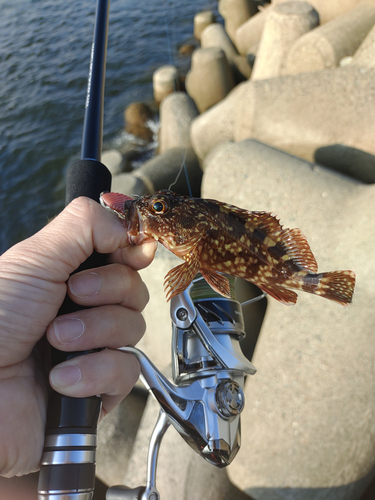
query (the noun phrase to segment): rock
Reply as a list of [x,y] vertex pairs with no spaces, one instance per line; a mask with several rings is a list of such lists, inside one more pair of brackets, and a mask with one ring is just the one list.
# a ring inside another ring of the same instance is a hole
[[263,32],[264,25],[269,14],[273,8],[272,6],[268,6],[253,16],[251,17],[237,28],[234,42],[240,54],[246,56],[249,52],[254,50],[254,48],[258,46]]
[[185,84],[188,93],[194,100],[199,111],[202,112],[222,100],[234,86],[234,81],[232,72],[224,52],[220,49],[215,47],[198,49],[193,53],[191,68],[187,75]]
[[176,92],[166,97],[162,102],[160,108],[160,128],[159,141],[161,153],[169,149],[177,147],[184,148],[191,148],[190,133],[190,126],[192,121],[199,113],[193,99],[186,94],[181,92]]
[[192,44],[183,44],[179,49],[179,54],[185,56],[190,56],[194,51],[197,48],[196,45]]
[[113,176],[118,174],[123,171],[124,163],[122,155],[119,151],[115,149],[111,149],[103,152],[102,157],[102,162],[109,170]]
[[195,119],[192,125],[191,138],[194,149],[201,160],[217,144],[225,140],[233,139],[237,142],[247,138],[253,138],[310,161],[313,160],[316,150],[322,147],[338,144],[359,149],[371,154],[375,154],[375,145],[373,139],[375,132],[375,91],[374,70],[349,66],[315,73],[292,75],[266,80],[242,83],[220,103]]
[[300,1],[290,1],[278,5],[273,9],[269,13],[263,29],[261,40],[258,48],[254,67],[251,76],[252,80],[270,78],[275,77],[280,75],[287,54],[295,41],[305,33],[319,25],[319,16],[317,12],[309,3]]
[[193,196],[199,196],[202,175],[202,171],[197,157],[193,150],[189,148],[174,147],[156,156],[131,173],[121,174],[113,178],[112,185],[112,191],[130,195],[142,195],[148,193],[153,193],[161,189],[166,189],[172,185],[172,189],[181,194],[189,194],[188,186],[183,166],[185,164]]
[[240,81],[249,78],[251,73],[251,68],[245,57],[240,56],[236,48],[225,31],[223,26],[218,23],[213,23],[204,30],[201,37],[201,48],[217,47],[223,50],[229,63],[231,66],[233,74],[235,77],[236,81]]
[[194,36],[197,40],[201,40],[201,35],[205,28],[209,25],[215,22],[215,17],[213,12],[208,10],[206,11],[198,12],[194,17]]
[[292,74],[304,72],[312,72],[334,67],[338,66],[342,58],[353,55],[372,27],[375,22],[375,3],[362,3],[352,10],[302,36],[294,43],[287,56],[283,70],[283,74]]
[[246,404],[242,417],[242,447],[236,460],[228,470],[229,476],[236,486],[256,500],[358,500],[374,475],[373,443],[375,438],[374,414],[375,410],[374,371],[375,345],[373,341],[374,310],[372,300],[375,292],[371,270],[375,268],[375,224],[373,215],[375,208],[375,187],[362,184],[295,158],[256,141],[245,141],[223,145],[206,166],[203,185],[203,196],[222,200],[250,210],[266,210],[278,215],[285,227],[299,227],[306,235],[321,270],[352,269],[358,274],[353,304],[347,308],[312,295],[300,293],[296,306],[286,307],[269,298],[265,319],[252,361],[258,370],[245,387]]
[[235,36],[237,28],[245,22],[252,16],[257,13],[258,9],[257,4],[254,0],[219,0],[219,7],[218,5],[219,12],[225,21],[225,29],[232,41],[235,42]]
[[125,124],[125,130],[129,133],[144,140],[149,141],[153,140],[153,133],[147,125],[147,122],[153,118],[153,113],[149,107],[145,104],[140,102],[136,102],[129,105],[126,109],[124,114]]
[[154,98],[157,103],[160,103],[163,99],[165,97],[171,93],[180,89],[180,82],[179,75],[178,71],[176,67],[172,65],[164,65],[154,72],[153,77],[153,86]]

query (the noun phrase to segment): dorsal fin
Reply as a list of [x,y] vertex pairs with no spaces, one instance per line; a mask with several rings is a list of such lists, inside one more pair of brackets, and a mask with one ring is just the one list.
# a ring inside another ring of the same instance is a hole
[[318,273],[318,266],[316,260],[306,239],[306,238],[300,229],[294,228],[296,229],[284,229],[279,236],[281,243],[286,251],[288,256],[292,259],[294,263],[314,273]]
[[[315,258],[305,237],[300,229],[283,229],[283,227],[275,216],[267,212],[249,211],[224,203],[213,200],[203,200],[209,204],[209,209],[204,215],[211,217],[213,221],[224,231],[232,237],[245,248],[249,248],[249,238],[241,242],[241,236],[247,229],[256,239],[258,245],[266,250],[270,248],[270,240],[286,253],[288,257],[294,263],[312,272],[317,272],[318,268]],[[264,242],[267,236],[269,239]],[[215,207],[216,215],[213,210]],[[231,216],[228,220],[228,215]]]

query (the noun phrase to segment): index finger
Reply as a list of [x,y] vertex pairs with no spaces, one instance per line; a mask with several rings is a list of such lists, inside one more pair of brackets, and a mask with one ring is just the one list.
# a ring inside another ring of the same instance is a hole
[[131,267],[136,270],[142,269],[148,266],[152,262],[158,243],[154,240],[150,240],[140,245],[134,246],[130,245],[124,248],[120,248],[113,253],[111,255],[109,259],[110,263],[116,263],[125,264]]

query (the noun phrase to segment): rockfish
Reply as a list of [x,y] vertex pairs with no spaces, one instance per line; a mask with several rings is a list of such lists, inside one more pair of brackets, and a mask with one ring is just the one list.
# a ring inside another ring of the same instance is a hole
[[299,229],[283,229],[276,217],[266,212],[249,211],[214,200],[187,197],[176,194],[168,190],[161,190],[152,195],[145,195],[134,199],[118,193],[102,193],[100,200],[101,204],[115,213],[122,219],[128,233],[129,243],[138,245],[151,238],[161,242],[166,248],[185,261],[167,273],[164,284],[167,291],[167,300],[184,291],[199,271],[213,290],[226,297],[230,297],[230,285],[225,273],[253,283],[270,296],[285,304],[296,304],[297,294],[292,290],[302,290],[346,305],[351,302],[355,283],[355,273],[349,270],[319,273],[317,264],[306,238]]

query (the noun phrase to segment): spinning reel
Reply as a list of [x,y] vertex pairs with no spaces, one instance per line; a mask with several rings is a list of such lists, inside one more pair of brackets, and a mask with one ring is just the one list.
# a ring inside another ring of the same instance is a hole
[[[122,486],[115,486],[108,489],[105,500],[159,500],[160,496],[156,488],[156,471],[158,454],[162,438],[171,424],[190,446],[205,460],[218,467],[225,467],[233,461],[240,447],[240,414],[245,404],[243,389],[246,375],[256,373],[255,367],[242,353],[239,343],[245,336],[241,305],[235,298],[227,299],[215,293],[207,284],[200,275],[185,291],[171,299],[170,311],[172,322],[172,370],[173,384],[166,378],[143,352],[133,347],[124,347],[119,350],[133,354],[139,361],[141,368],[141,380],[160,405],[160,413],[150,441],[148,456],[147,485],[132,489]],[[234,297],[234,278],[230,278],[232,297]]]

